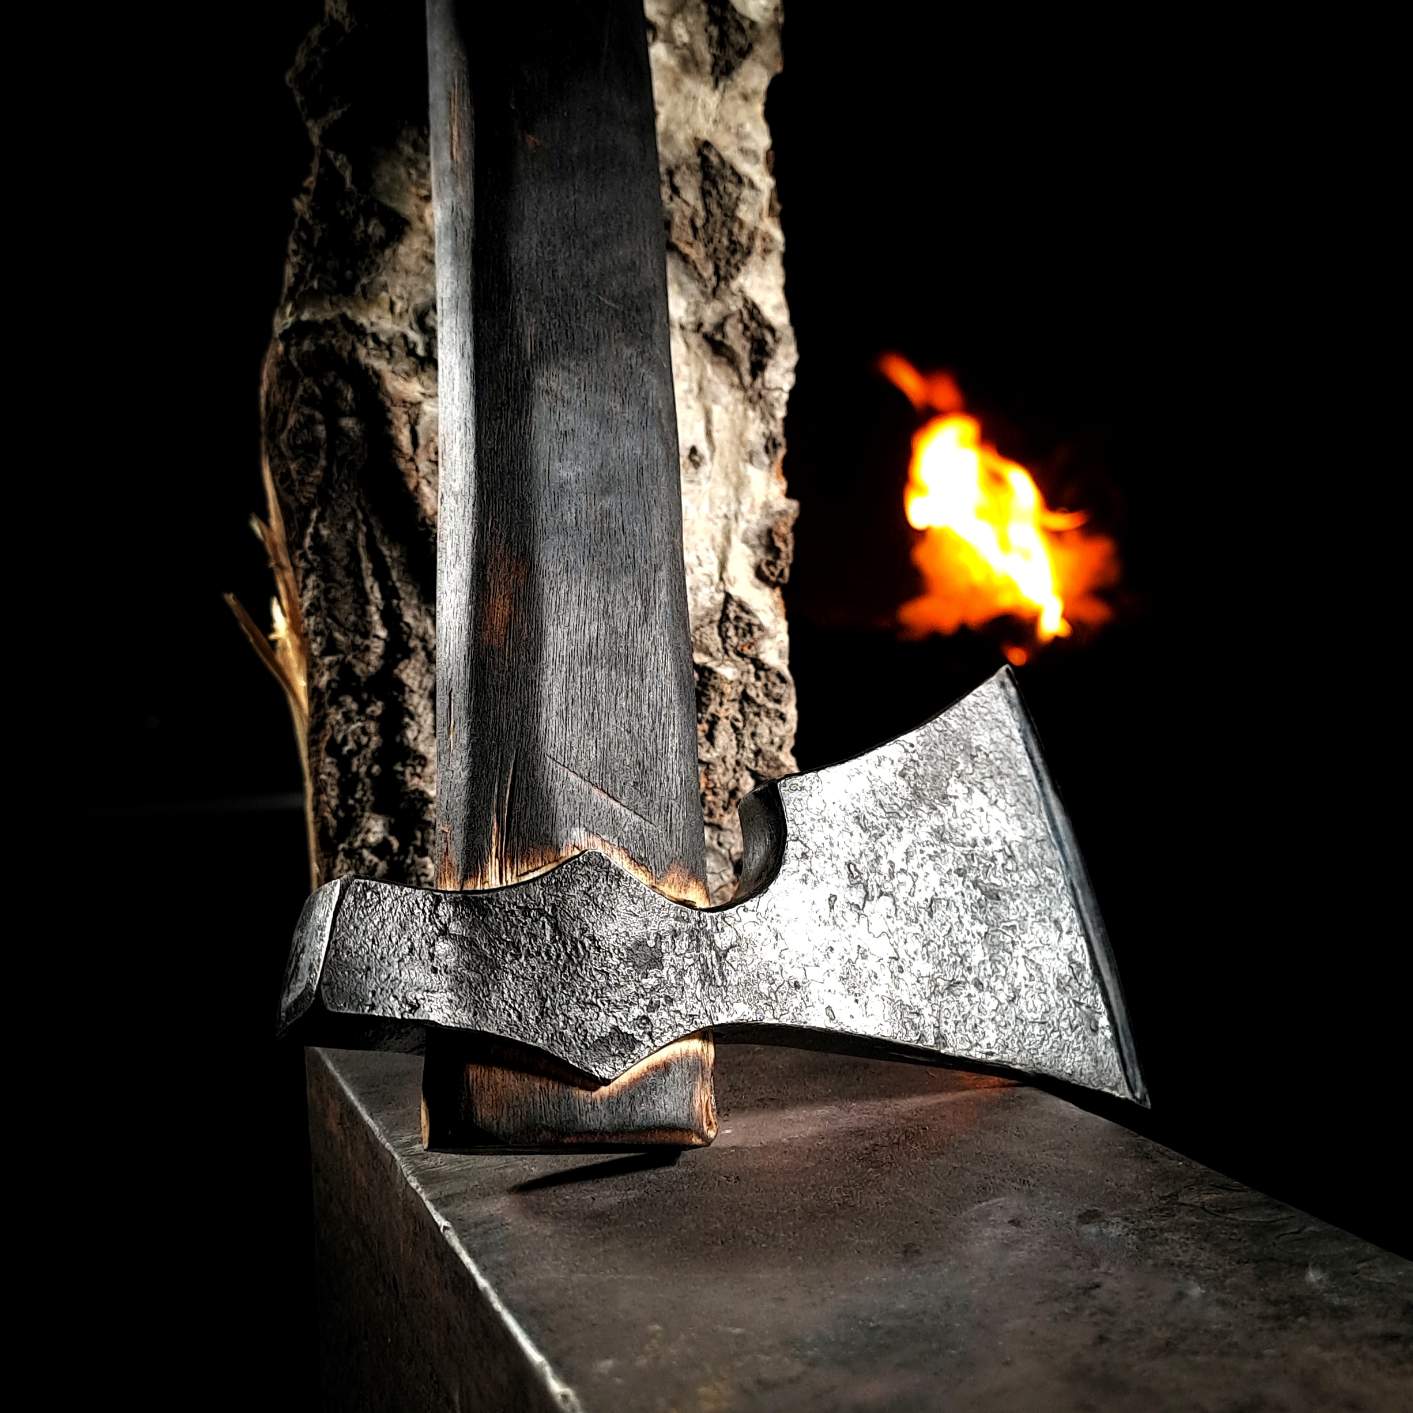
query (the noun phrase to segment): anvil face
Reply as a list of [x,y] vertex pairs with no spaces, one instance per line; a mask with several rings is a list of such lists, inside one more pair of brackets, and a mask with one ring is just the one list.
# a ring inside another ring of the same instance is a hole
[[1146,1103],[1102,922],[1011,673],[1006,669],[918,730],[845,763],[766,786],[741,807],[747,857],[742,901],[702,912],[656,894],[600,856],[586,853],[528,882],[497,890],[448,894],[350,878],[325,886],[310,899],[298,929],[283,1003],[282,1024],[316,1042],[420,1049],[429,1028],[480,1032],[536,1046],[599,1081],[608,1081],[675,1039],[706,1027],[785,1027],[814,1033],[804,1042],[901,1051],[1041,1075]]

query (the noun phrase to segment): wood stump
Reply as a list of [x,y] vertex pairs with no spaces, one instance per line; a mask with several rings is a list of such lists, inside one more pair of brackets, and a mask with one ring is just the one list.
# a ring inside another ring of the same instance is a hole
[[[295,207],[284,288],[262,377],[262,416],[269,505],[265,534],[280,593],[272,664],[289,687],[305,758],[315,882],[350,873],[433,886],[435,516],[437,500],[437,386],[434,267],[427,150],[425,41],[421,8],[382,0],[331,0],[297,54],[289,79],[312,142],[311,171]],[[776,0],[647,0],[661,164],[676,400],[682,459],[686,560],[694,652],[709,884],[716,902],[730,895],[741,852],[735,806],[756,784],[791,772],[795,708],[780,587],[789,569],[794,511],[782,481],[783,421],[796,356],[783,294],[782,242],[775,204],[763,97],[780,61],[780,8]]]

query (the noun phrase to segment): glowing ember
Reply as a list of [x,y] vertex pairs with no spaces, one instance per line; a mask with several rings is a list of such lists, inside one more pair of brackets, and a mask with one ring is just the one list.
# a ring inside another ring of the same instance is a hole
[[[963,626],[978,627],[1002,616],[1031,620],[1036,643],[1070,635],[1073,623],[1097,624],[1111,615],[1096,593],[1116,582],[1118,569],[1113,541],[1081,530],[1086,514],[1049,510],[1029,473],[983,441],[979,421],[961,411],[962,399],[954,381],[946,374],[923,375],[900,357],[889,354],[880,360],[879,369],[910,398],[918,412],[933,414],[915,435],[904,508],[910,525],[923,533],[912,555],[926,582],[926,593],[902,606],[898,621],[909,634],[951,633]],[[1024,662],[1029,652],[1014,645],[1006,650],[1011,662]]]

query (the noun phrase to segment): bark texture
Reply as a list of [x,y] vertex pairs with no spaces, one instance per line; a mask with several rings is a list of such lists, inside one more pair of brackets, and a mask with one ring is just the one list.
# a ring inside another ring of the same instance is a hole
[[787,498],[782,468],[783,424],[797,356],[784,295],[783,240],[776,206],[764,105],[767,86],[780,64],[780,0],[646,0],[668,234],[668,286],[684,509],[684,546],[698,690],[699,756],[702,772],[709,888],[715,900],[730,896],[741,851],[736,806],[759,783],[791,773],[796,714],[781,586],[790,567],[796,505]]
[[[313,143],[312,171],[296,204],[283,293],[263,374],[262,407],[271,514],[292,570],[285,595],[283,660],[302,665],[315,878],[354,873],[432,885],[435,522],[437,495],[435,287],[427,144],[423,7],[390,0],[327,0],[324,17],[301,46],[289,79]],[[674,375],[682,457],[687,576],[695,655],[709,878],[715,899],[729,894],[739,853],[735,805],[757,782],[790,772],[795,713],[780,585],[788,571],[794,510],[781,477],[782,425],[794,364],[763,108],[765,88],[779,64],[779,4],[772,0],[648,0],[668,244]]]

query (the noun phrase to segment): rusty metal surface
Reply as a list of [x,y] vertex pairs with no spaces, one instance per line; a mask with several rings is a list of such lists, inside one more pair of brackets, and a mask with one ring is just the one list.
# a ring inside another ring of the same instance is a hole
[[478,893],[443,893],[344,879],[313,895],[296,937],[282,1021],[311,1041],[418,1048],[428,1026],[488,1033],[539,1047],[593,1077],[607,1081],[676,1038],[709,1026],[780,1026],[857,1039],[1055,1078],[1143,1102],[1144,1096],[1102,923],[1013,679],[1005,670],[924,726],[852,761],[766,787],[743,807],[751,897],[723,908],[700,912],[661,897],[595,854],[583,855],[527,883]]
[[1051,1094],[994,1077],[754,1046],[721,1046],[716,1070],[723,1131],[715,1145],[672,1162],[556,1156],[425,1154],[417,1137],[418,1062],[405,1056],[349,1052],[311,1054],[311,1124],[324,1296],[324,1349],[331,1408],[421,1410],[480,1407],[658,1413],[664,1410],[1054,1410],[1382,1410],[1405,1407],[1413,1378],[1413,1265],[1255,1192]]

